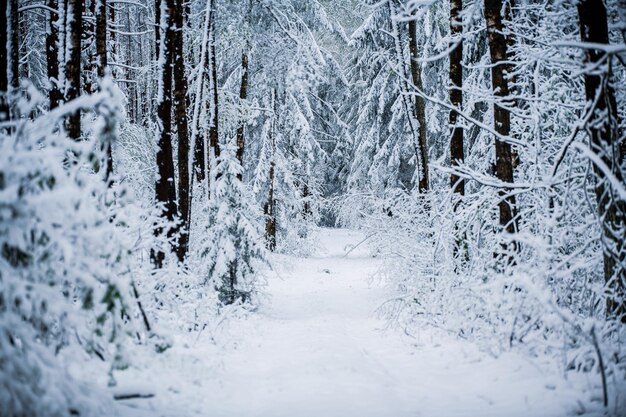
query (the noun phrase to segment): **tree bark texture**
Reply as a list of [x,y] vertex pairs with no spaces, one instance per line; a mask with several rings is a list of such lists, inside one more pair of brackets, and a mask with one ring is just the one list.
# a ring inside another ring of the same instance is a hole
[[189,154],[189,137],[186,100],[188,87],[185,71],[183,26],[184,22],[184,7],[183,0],[177,0],[173,18],[174,30],[173,48],[174,104],[174,111],[178,142],[178,206],[181,223],[179,241],[177,251],[179,261],[183,262],[187,254],[189,234],[190,201]]
[[[171,17],[174,13],[175,0],[156,0],[156,7],[161,9],[161,17],[159,31],[164,32],[157,36],[160,42],[159,49],[160,76],[159,83],[159,99],[157,105],[157,113],[159,129],[158,138],[158,148],[156,157],[157,169],[157,179],[155,189],[156,202],[162,206],[163,210],[162,216],[171,223],[176,219],[177,213],[176,191],[174,180],[175,176],[172,149],[172,113],[172,68],[173,34]],[[161,251],[152,254],[152,260],[157,268],[162,267],[165,254]],[[175,234],[176,230],[170,228],[167,235],[171,238]],[[155,230],[155,235],[159,236],[164,232],[160,227]],[[172,243],[172,250],[176,253],[176,244]]]
[[95,33],[96,53],[96,62],[97,74],[99,78],[104,77],[106,68],[108,63],[107,50],[107,0],[97,0]]
[[[503,9],[502,0],[485,0],[485,13],[491,62],[492,63],[491,76],[492,87],[498,100],[494,105],[494,130],[503,137],[508,137],[510,132],[510,111],[499,103],[508,99],[509,93],[508,81],[505,76],[506,62],[508,56],[506,39],[503,33],[502,13]],[[513,164],[511,148],[510,144],[495,138],[496,170],[496,175],[499,180],[509,184],[513,184]],[[502,199],[499,204],[499,223],[507,232],[512,233],[517,229],[515,217],[515,197],[508,194],[510,189],[504,189],[500,192]]]
[[8,78],[8,65],[7,36],[7,15],[4,10],[0,15],[0,122],[4,122],[9,119],[8,92],[9,79]]
[[213,111],[211,124],[209,132],[211,152],[215,158],[220,157],[220,148],[218,132],[219,111],[218,100],[217,64],[216,54],[215,25],[215,5],[212,15],[211,46],[210,60],[211,70],[211,88],[213,96],[213,100],[212,107]]
[[[63,99],[63,95],[59,85],[59,36],[59,14],[50,12],[48,12],[48,27],[46,37],[47,74],[50,82],[49,99],[49,105],[50,109],[54,109],[60,104]],[[57,0],[47,0],[47,6],[55,10],[59,9]]]
[[[247,98],[249,70],[249,53],[247,45],[242,53],[242,70],[240,90],[240,102],[243,103]],[[242,119],[239,124],[236,135],[236,144],[237,148],[236,155],[242,168],[244,164],[243,158],[245,149],[245,136],[244,138],[245,123],[243,119]],[[243,170],[237,177],[242,181],[243,175]]]
[[[82,26],[82,0],[69,0],[68,17],[67,17],[69,33],[68,35],[70,46],[70,51],[66,63],[65,68],[67,80],[66,97],[66,101],[70,101],[79,97],[81,92],[81,48]],[[77,141],[81,137],[81,114],[79,109],[68,117],[67,124],[67,131],[69,136]]]
[[[19,64],[19,23],[18,0],[9,0],[9,13],[10,19],[9,32],[10,40],[9,38],[10,46],[10,73],[9,80],[11,88],[15,90],[19,88],[20,79]],[[5,10],[1,11],[5,13]]]
[[[91,0],[97,2],[94,3],[95,23],[95,28],[94,28],[96,52],[95,59],[96,60],[95,65],[97,77],[101,80],[105,75],[106,68],[108,64],[107,43],[107,0]],[[111,178],[113,171],[113,165],[112,144],[108,144],[106,148],[106,175],[107,179]]]
[[274,193],[275,179],[276,152],[275,133],[276,120],[278,116],[276,101],[275,90],[272,90],[272,105],[273,111],[272,116],[272,122],[270,131],[271,159],[268,177],[268,198],[264,206],[264,213],[266,221],[265,230],[266,245],[268,249],[273,252],[276,248],[276,219]]
[[[462,111],[463,101],[463,72],[462,63],[463,53],[462,24],[460,15],[462,8],[462,0],[451,0],[450,5],[450,32],[456,39],[452,42],[458,42],[450,54],[449,72],[450,80],[450,88],[449,95],[451,104],[454,109],[458,109]],[[458,125],[459,119],[459,115],[457,111],[451,110],[449,114],[449,121],[451,130],[450,153],[450,163],[453,169],[461,164],[464,160],[464,135],[463,128]],[[451,186],[455,192],[461,195],[465,195],[465,180],[453,173],[451,175]]]
[[[424,100],[421,96],[414,95],[414,105],[415,117],[419,124],[418,138],[421,164],[421,174],[419,180],[418,188],[421,193],[428,191],[429,187],[428,147],[427,142],[427,129],[425,113],[425,105]],[[423,90],[421,75],[421,67],[418,61],[417,31],[415,19],[408,22],[409,40],[410,66],[413,85],[422,92]]]
[[[207,177],[206,172],[205,143],[208,136],[205,131],[199,135],[199,117],[200,109],[206,101],[213,103],[212,95],[209,100],[205,100],[205,91],[207,91],[211,94],[211,67],[210,63],[211,59],[211,37],[213,13],[213,9],[212,4],[209,4],[207,12],[205,26],[204,43],[201,49],[201,59],[199,64],[202,72],[201,85],[197,90],[192,131],[195,131],[193,163],[194,175],[198,182],[203,183]],[[205,84],[208,87],[204,89]]]
[[[593,166],[596,179],[595,191],[598,213],[602,221],[602,239],[604,275],[608,291],[606,313],[609,318],[618,318],[626,324],[626,238],[624,234],[626,227],[626,203],[613,188],[604,171],[595,162]],[[587,63],[599,65],[604,71],[594,70],[585,74],[585,92],[588,106],[595,105],[594,113],[586,127],[590,137],[591,151],[598,156],[621,185],[626,184],[624,174],[620,166],[624,163],[624,148],[620,144],[618,115],[614,92],[609,82],[611,59],[604,51],[597,49],[585,49]],[[581,39],[584,42],[599,44],[609,44],[606,8],[602,0],[581,0],[578,5]]]

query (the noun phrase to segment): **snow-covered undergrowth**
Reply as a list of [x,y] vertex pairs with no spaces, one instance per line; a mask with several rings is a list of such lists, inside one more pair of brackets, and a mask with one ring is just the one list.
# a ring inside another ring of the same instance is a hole
[[[61,350],[81,351],[108,364],[110,383],[115,382],[110,372],[128,366],[123,346],[131,335],[141,331],[130,318],[136,314],[132,295],[133,277],[138,270],[132,254],[137,249],[136,230],[127,225],[137,223],[134,212],[125,204],[127,195],[123,187],[110,188],[105,180],[105,170],[100,168],[104,159],[102,149],[108,143],[120,117],[121,103],[119,92],[110,80],[103,80],[101,92],[75,100],[44,115],[37,115],[36,109],[42,98],[33,87],[26,86],[16,108],[24,117],[1,129],[0,148],[0,291],[0,402],[3,406],[2,415],[17,416],[97,415],[97,398],[68,378],[65,363],[56,356]],[[86,140],[76,141],[67,138],[61,128],[62,118],[78,109],[95,109]]]
[[[605,412],[598,400],[597,376],[590,373],[571,373],[566,380],[561,373],[539,366],[520,351],[503,352],[497,357],[488,354],[476,344],[431,326],[419,326],[411,335],[389,327],[387,317],[376,314],[379,307],[396,293],[379,276],[388,263],[363,232],[343,229],[311,230],[319,246],[307,257],[279,254],[270,256],[273,269],[263,271],[267,278],[266,294],[253,313],[235,307],[208,321],[204,328],[188,329],[172,325],[165,310],[155,311],[159,328],[171,335],[173,346],[159,355],[138,354],[128,369],[115,373],[119,384],[111,390],[115,393],[135,393],[153,397],[121,400],[110,414],[125,416],[182,416],[311,417],[323,415],[328,417],[437,416],[474,416],[478,415],[558,417],[568,415],[602,416]],[[75,363],[70,369],[85,380],[92,378]],[[134,344],[130,353],[141,353]],[[97,382],[104,388],[107,379]]]
[[[553,200],[557,208],[537,205],[519,218],[524,219],[517,234],[507,237],[493,228],[497,214],[497,192],[482,191],[465,196],[455,211],[451,193],[410,194],[390,191],[384,196],[361,194],[345,197],[339,206],[340,222],[360,228],[386,263],[382,273],[396,292],[380,309],[388,320],[411,334],[417,334],[425,328],[434,327],[460,338],[474,342],[485,351],[496,357],[512,351],[523,353],[545,369],[566,376],[580,372],[594,375],[597,402],[604,402],[603,386],[606,382],[607,398],[611,410],[621,410],[626,404],[624,393],[626,371],[625,332],[622,324],[605,318],[605,299],[601,252],[597,241],[600,232],[591,210],[582,206],[570,212],[557,205],[568,205],[567,197]],[[543,197],[541,192],[532,190],[520,198],[524,202]],[[511,250],[513,240],[518,251]]]

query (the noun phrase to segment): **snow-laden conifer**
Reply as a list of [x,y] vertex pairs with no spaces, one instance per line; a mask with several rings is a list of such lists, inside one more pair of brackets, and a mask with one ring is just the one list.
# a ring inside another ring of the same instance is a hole
[[207,263],[206,282],[215,287],[219,294],[219,299],[223,304],[246,303],[253,301],[259,279],[259,269],[265,258],[265,253],[262,236],[259,231],[258,218],[250,202],[244,185],[238,177],[243,172],[235,154],[235,147],[229,144],[222,147],[222,152],[216,162],[216,167],[212,180],[211,196],[208,209],[210,220],[206,235],[204,257]]

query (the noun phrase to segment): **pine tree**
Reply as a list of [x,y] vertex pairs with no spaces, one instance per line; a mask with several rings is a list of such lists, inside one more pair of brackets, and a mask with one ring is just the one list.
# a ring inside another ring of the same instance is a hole
[[247,197],[244,185],[239,178],[243,170],[236,157],[236,147],[231,145],[222,146],[212,181],[212,189],[209,210],[212,220],[206,233],[205,249],[203,256],[207,263],[207,282],[214,286],[218,292],[220,301],[226,305],[236,303],[248,303],[252,301],[257,289],[259,269],[265,258],[261,235],[258,230],[256,217]]

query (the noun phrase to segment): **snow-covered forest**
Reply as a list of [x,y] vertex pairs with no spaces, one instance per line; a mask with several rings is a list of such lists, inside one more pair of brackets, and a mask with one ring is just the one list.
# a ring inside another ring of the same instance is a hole
[[626,416],[626,0],[3,0],[0,15],[0,417],[112,416],[215,417]]

